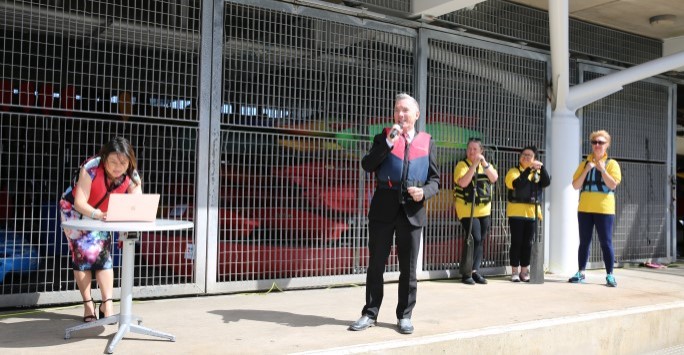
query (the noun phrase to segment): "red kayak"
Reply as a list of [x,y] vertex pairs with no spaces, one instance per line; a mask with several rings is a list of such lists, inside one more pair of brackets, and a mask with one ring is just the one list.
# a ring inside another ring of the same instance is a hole
[[280,240],[283,240],[289,243],[302,243],[306,244],[316,242],[332,242],[340,240],[341,236],[350,228],[346,222],[334,220],[309,211],[290,208],[278,207],[260,209],[255,211],[255,216],[260,222],[262,228],[268,230]]
[[[228,242],[221,241],[218,245],[218,281],[226,281],[255,279],[342,275],[352,273],[354,253],[351,248],[343,247],[326,248],[322,247],[290,246],[283,246],[254,243]],[[191,236],[174,233],[154,233],[144,234],[141,241],[141,255],[146,263],[171,273],[175,276],[191,277],[193,273],[194,261],[194,244]]]
[[[358,186],[353,185],[349,186],[315,187],[310,187],[302,194],[313,207],[345,214],[367,214],[373,192],[373,187],[369,186],[366,188],[363,198],[360,198]],[[362,201],[362,205],[359,207],[359,201]]]
[[[250,236],[253,231],[259,227],[261,223],[258,219],[248,216],[248,214],[243,211],[236,209],[228,209],[224,208],[219,210],[219,220],[220,232],[228,233],[229,236],[234,236],[240,238],[245,238]],[[170,209],[168,215],[172,218],[178,218],[186,220],[194,220],[194,208],[190,205],[177,205]]]
[[140,247],[141,256],[146,264],[158,267],[164,272],[178,276],[189,277],[193,276],[195,253],[194,249],[195,245],[192,235],[187,232],[176,232],[169,232],[143,233],[141,238]]
[[357,184],[360,178],[363,178],[359,174],[359,170],[355,169],[341,167],[339,164],[326,163],[315,161],[314,162],[273,169],[273,175],[277,177],[281,177],[290,183],[304,188],[312,186],[331,186]]
[[219,281],[227,281],[251,279],[304,277],[338,275],[351,274],[353,265],[353,254],[351,248],[341,247],[328,248],[312,247],[266,245],[224,242],[219,243],[218,268]]

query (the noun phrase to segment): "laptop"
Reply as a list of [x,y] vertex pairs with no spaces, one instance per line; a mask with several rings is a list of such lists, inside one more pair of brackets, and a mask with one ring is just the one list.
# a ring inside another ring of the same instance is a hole
[[106,222],[151,222],[155,221],[160,198],[160,194],[110,194]]

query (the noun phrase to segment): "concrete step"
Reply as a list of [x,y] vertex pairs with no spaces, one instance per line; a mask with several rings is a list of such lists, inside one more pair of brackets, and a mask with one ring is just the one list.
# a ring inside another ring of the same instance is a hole
[[[410,335],[398,334],[396,327],[395,310],[397,283],[385,284],[385,295],[377,326],[361,332],[347,331],[348,326],[360,316],[365,296],[365,285],[345,285],[323,289],[289,290],[281,292],[234,294],[134,301],[133,314],[144,318],[143,326],[177,336],[175,342],[132,333],[127,334],[114,350],[121,354],[217,354],[366,353],[529,354],[642,354],[684,345],[684,270],[616,269],[617,288],[606,287],[604,271],[588,271],[586,284],[568,284],[568,275],[546,275],[545,284],[513,283],[506,277],[490,277],[487,285],[465,285],[454,279],[419,282],[418,299],[412,318],[416,331]],[[8,309],[0,311],[0,354],[45,354],[102,353],[118,326],[109,325],[73,333],[68,341],[63,338],[65,328],[79,324],[83,315],[82,304],[34,309]],[[287,284],[279,284],[277,289],[287,290]],[[97,290],[93,290],[94,299],[99,299]],[[113,306],[118,313],[118,302]]]

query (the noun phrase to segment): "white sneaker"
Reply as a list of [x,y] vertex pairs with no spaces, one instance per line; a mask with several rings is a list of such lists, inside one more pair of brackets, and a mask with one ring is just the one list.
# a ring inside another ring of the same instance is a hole
[[516,273],[511,276],[511,281],[514,282],[519,282],[521,281],[519,275]]
[[529,272],[527,271],[525,272],[521,272],[520,277],[520,281],[524,282],[528,282],[530,281]]

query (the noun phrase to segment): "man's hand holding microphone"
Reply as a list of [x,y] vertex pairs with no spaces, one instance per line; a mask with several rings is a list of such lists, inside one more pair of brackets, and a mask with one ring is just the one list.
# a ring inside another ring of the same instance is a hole
[[396,141],[401,134],[402,132],[402,127],[398,124],[394,124],[396,125],[393,125],[387,136],[387,140],[393,143],[396,142]]

